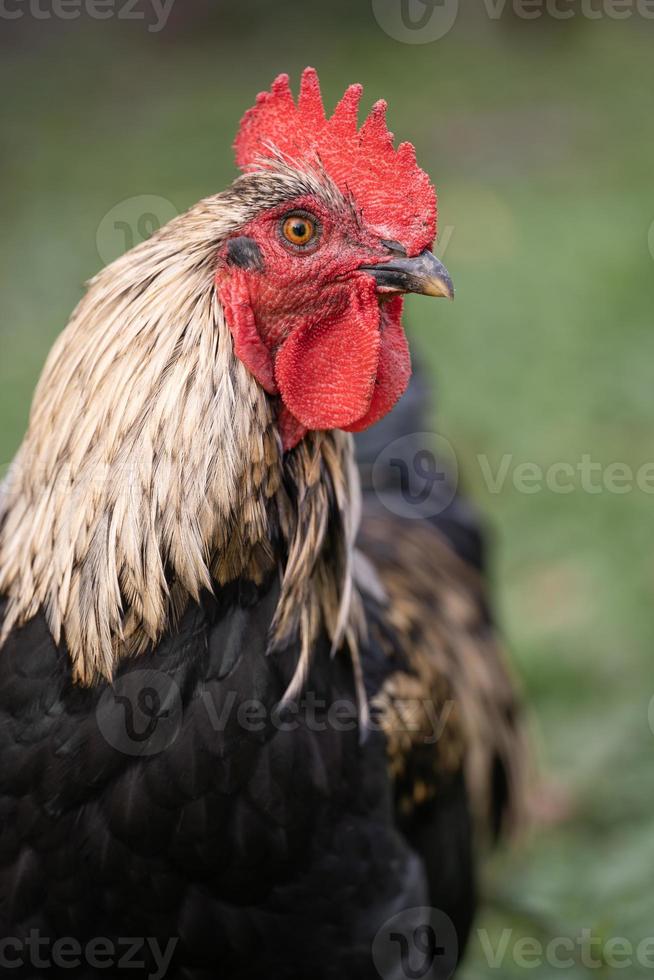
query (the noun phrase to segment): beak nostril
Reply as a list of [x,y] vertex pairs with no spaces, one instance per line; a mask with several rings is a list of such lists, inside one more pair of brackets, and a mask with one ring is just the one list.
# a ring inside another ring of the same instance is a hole
[[389,240],[381,239],[381,244],[385,247],[390,251],[394,253],[402,256],[406,256],[407,254],[406,250],[402,244],[394,240]]

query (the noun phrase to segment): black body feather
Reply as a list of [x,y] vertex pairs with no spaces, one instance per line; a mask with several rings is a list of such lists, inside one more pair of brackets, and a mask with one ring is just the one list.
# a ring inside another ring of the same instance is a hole
[[[66,651],[56,648],[40,615],[11,637],[0,658],[0,936],[21,941],[25,966],[13,976],[57,976],[57,969],[39,970],[24,945],[32,929],[49,941],[39,955],[48,957],[56,939],[75,939],[82,947],[101,936],[127,960],[127,940],[147,940],[132,957],[145,965],[113,969],[110,975],[156,976],[159,962],[151,951],[175,942],[167,977],[361,978],[378,976],[370,953],[374,936],[387,919],[402,909],[436,903],[456,920],[462,942],[472,913],[470,835],[466,798],[456,778],[419,821],[401,828],[396,821],[383,735],[373,731],[362,741],[355,720],[353,678],[347,657],[330,657],[326,640],[315,658],[308,686],[320,708],[275,719],[274,712],[293,672],[296,650],[269,657],[265,650],[278,587],[269,587],[233,586],[188,611],[176,634],[149,655],[122,665],[112,691],[106,684],[88,690],[73,685]],[[372,697],[394,665],[382,650],[369,646],[364,659],[368,692]],[[107,976],[107,971],[85,964],[62,970],[61,976]],[[338,730],[325,716],[339,702]],[[15,946],[7,946],[7,958],[18,960]]]

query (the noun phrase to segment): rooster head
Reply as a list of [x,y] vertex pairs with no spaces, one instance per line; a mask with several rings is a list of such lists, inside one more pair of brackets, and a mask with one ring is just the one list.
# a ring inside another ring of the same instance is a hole
[[309,650],[322,620],[335,647],[356,629],[351,572],[358,511],[350,441],[340,430],[363,430],[388,412],[407,386],[411,364],[401,322],[403,292],[452,296],[450,277],[429,250],[436,233],[436,195],[408,143],[395,149],[379,102],[359,129],[356,118],[361,87],[350,87],[329,119],[325,116],[315,71],[306,69],[297,105],[283,75],[244,117],[235,145],[241,173],[228,189],[199,202],[95,275],[51,352],[35,394],[28,431],[0,493],[0,594],[10,597],[0,639],[44,609],[55,642],[66,641],[76,679],[85,684],[111,677],[120,658],[140,654],[161,640],[187,607],[206,592],[242,578],[261,584],[278,566],[286,569],[271,635],[279,650],[302,633],[302,650]]
[[391,409],[407,387],[411,371],[409,350],[401,324],[404,292],[453,297],[453,286],[445,268],[429,250],[436,236],[437,204],[435,191],[426,173],[418,167],[412,145],[404,142],[396,150],[385,120],[386,103],[378,101],[360,129],[356,120],[362,86],[350,86],[329,119],[325,115],[316,72],[308,67],[303,74],[299,100],[294,102],[286,75],[281,75],[244,116],[235,143],[237,163],[246,174],[241,179],[242,194],[252,193],[251,176],[287,171],[290,193],[263,209],[225,241],[219,251],[216,286],[233,339],[235,354],[269,394],[280,397],[278,421],[285,450],[293,447],[308,430],[339,428],[357,432],[375,423]]

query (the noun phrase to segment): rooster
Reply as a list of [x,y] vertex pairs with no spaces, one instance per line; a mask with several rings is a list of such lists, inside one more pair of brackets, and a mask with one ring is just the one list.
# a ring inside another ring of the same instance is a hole
[[[436,193],[407,142],[395,148],[380,101],[359,128],[360,85],[348,88],[332,115],[326,117],[315,70],[305,70],[297,103],[283,74],[243,117],[234,148],[241,173],[228,190],[202,201],[97,275],[52,350],[36,392],[27,432],[0,495],[0,957],[21,976],[143,975],[188,978],[318,978],[450,976],[462,952],[474,913],[477,839],[510,823],[519,806],[522,748],[518,702],[491,624],[483,579],[468,549],[458,549],[443,520],[396,518],[359,485],[352,438],[387,415],[407,388],[412,369],[401,317],[405,293],[452,298],[451,277],[430,250],[436,236]],[[407,974],[408,962],[423,949],[426,968]]]

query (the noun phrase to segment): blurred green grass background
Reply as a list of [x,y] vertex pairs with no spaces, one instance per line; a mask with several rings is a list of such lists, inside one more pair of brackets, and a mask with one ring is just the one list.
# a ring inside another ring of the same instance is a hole
[[[239,117],[279,70],[291,73],[295,84],[305,63],[318,67],[327,104],[332,106],[347,82],[364,82],[366,104],[386,96],[391,128],[417,145],[418,158],[439,186],[442,244],[459,293],[453,307],[411,298],[407,308],[414,341],[438,384],[437,430],[454,444],[464,481],[495,531],[494,585],[504,626],[533,711],[541,768],[540,821],[521,847],[492,860],[485,887],[487,902],[478,926],[489,929],[493,945],[511,928],[510,950],[499,971],[489,966],[478,937],[473,939],[464,974],[467,979],[524,974],[509,952],[518,937],[576,936],[583,927],[604,938],[623,936],[634,944],[654,933],[651,890],[654,847],[652,800],[654,737],[647,720],[653,690],[651,652],[654,569],[651,495],[640,491],[589,494],[576,482],[572,493],[520,493],[511,478],[517,464],[578,463],[585,454],[604,466],[619,461],[636,470],[652,457],[652,398],[654,265],[647,238],[654,216],[654,131],[652,117],[654,23],[641,20],[493,21],[480,10],[463,12],[447,37],[424,46],[400,43],[382,32],[367,1],[354,9],[341,2],[317,5],[246,3],[239,9],[178,1],[165,31],[154,35],[137,21],[38,22],[28,17],[0,25],[2,233],[0,237],[0,461],[9,462],[24,432],[30,397],[47,351],[101,260],[95,241],[103,216],[134,195],[160,195],[180,211],[226,185],[234,175],[231,144]],[[610,964],[592,969],[579,962],[563,971],[536,965],[532,977],[611,975]],[[509,474],[500,492],[490,492],[477,456],[485,453],[492,472],[510,455]],[[648,976],[653,970],[637,965],[616,971],[623,976]]]

